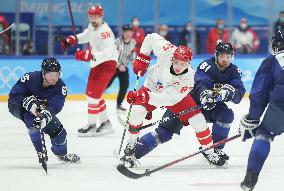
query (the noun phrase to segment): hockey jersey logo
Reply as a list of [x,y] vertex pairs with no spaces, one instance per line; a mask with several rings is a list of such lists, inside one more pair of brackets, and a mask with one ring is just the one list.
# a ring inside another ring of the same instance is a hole
[[159,79],[156,83],[156,90],[159,91],[160,91],[164,88],[162,82],[159,81]]

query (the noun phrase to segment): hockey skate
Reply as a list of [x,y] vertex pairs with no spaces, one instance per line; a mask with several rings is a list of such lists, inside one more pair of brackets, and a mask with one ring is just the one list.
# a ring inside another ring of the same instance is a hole
[[227,161],[229,160],[229,156],[221,149],[215,148],[214,151],[217,155]]
[[130,168],[136,167],[140,164],[139,163],[135,156],[135,150],[136,142],[134,143],[129,142],[126,146],[126,148],[124,150],[124,154],[125,154],[120,160],[120,164],[124,165],[125,167]]
[[117,106],[117,114],[126,114],[127,109],[121,105]]
[[80,162],[80,157],[76,154],[66,154],[64,155],[57,155],[58,160],[61,161],[73,163],[77,163]]
[[85,127],[78,129],[78,136],[81,137],[89,137],[93,136],[93,135],[97,130],[97,128],[95,124],[88,124],[90,125],[86,125]]
[[258,180],[259,173],[255,171],[247,171],[246,174],[245,178],[243,182],[241,182],[241,185],[240,185],[243,190],[248,191],[252,191],[254,188]]
[[114,133],[114,128],[113,130],[112,125],[110,121],[111,120],[108,120],[102,123],[101,124],[97,129],[96,133],[93,134],[93,136],[100,136],[109,134]]
[[[224,158],[220,157],[217,153],[214,152],[210,154],[206,154],[205,152],[202,152],[203,156],[206,158],[210,165],[213,165],[217,167],[226,167],[227,163],[227,162]],[[201,150],[202,148],[203,147],[198,148]]]

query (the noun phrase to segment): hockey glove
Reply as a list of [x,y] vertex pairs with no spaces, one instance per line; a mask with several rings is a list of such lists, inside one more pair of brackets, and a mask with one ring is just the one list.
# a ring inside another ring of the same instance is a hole
[[148,103],[149,99],[149,95],[147,90],[143,90],[141,89],[137,91],[130,91],[127,96],[127,101],[129,104],[136,105],[140,105],[146,103]]
[[77,44],[77,38],[74,36],[72,35],[68,37],[63,39],[61,42],[61,48],[62,52],[65,52],[68,47],[73,46]]
[[208,110],[212,110],[216,105],[215,100],[215,96],[214,96],[212,91],[210,90],[203,90],[205,91],[201,92],[200,97],[200,101],[203,106],[204,104],[203,109]]
[[254,137],[258,126],[260,122],[260,120],[251,120],[248,118],[248,114],[244,115],[240,121],[239,128],[239,133],[241,133],[241,137],[243,142],[245,142],[247,138],[248,139]]
[[140,75],[142,77],[146,72],[150,62],[151,58],[150,56],[142,54],[143,53],[139,53],[133,63],[133,70],[136,75]]
[[40,103],[34,95],[27,97],[23,99],[23,104],[22,104],[25,110],[26,110],[32,114],[36,116],[38,115],[38,110],[40,107]]
[[221,101],[228,102],[230,101],[234,98],[235,94],[235,88],[229,84],[224,84],[221,88],[220,92],[219,92],[221,97]]
[[42,110],[38,116],[34,119],[34,127],[38,129],[43,128],[52,120],[52,116],[50,112],[47,110]]
[[75,56],[76,60],[89,62],[92,58],[93,58],[91,53],[91,49],[83,50],[77,49],[76,54],[75,52]]

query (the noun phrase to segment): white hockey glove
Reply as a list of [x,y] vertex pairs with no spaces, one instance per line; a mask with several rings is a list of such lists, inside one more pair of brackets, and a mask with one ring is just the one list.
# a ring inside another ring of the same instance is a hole
[[47,110],[42,110],[38,116],[34,119],[34,123],[33,123],[35,128],[40,129],[44,128],[52,119],[52,117],[51,113]]
[[201,91],[200,98],[201,105],[205,105],[203,107],[203,109],[208,110],[212,110],[216,105],[215,100],[215,96],[214,96],[212,91],[210,90],[204,90],[202,93]]
[[27,97],[23,99],[23,104],[22,104],[25,109],[32,114],[36,116],[37,116],[38,112],[37,110],[39,109],[40,105],[40,103],[34,95]]
[[234,98],[235,94],[235,88],[229,84],[224,84],[224,86],[223,84],[219,93],[221,96],[221,101],[229,102],[230,101]]
[[252,120],[248,119],[248,114],[247,114],[243,116],[240,121],[239,128],[239,133],[241,133],[241,137],[243,142],[245,142],[247,138],[248,139],[254,137],[258,126],[260,122],[260,120]]

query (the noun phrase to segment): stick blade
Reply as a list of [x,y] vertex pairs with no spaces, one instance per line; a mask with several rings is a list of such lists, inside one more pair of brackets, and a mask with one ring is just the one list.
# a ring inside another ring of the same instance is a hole
[[129,178],[136,179],[142,178],[143,177],[147,175],[147,173],[139,174],[135,173],[131,171],[123,165],[121,164],[120,163],[117,167],[117,169],[120,173]]
[[43,160],[41,164],[42,164],[42,167],[45,171],[47,175],[47,165],[46,160]]

